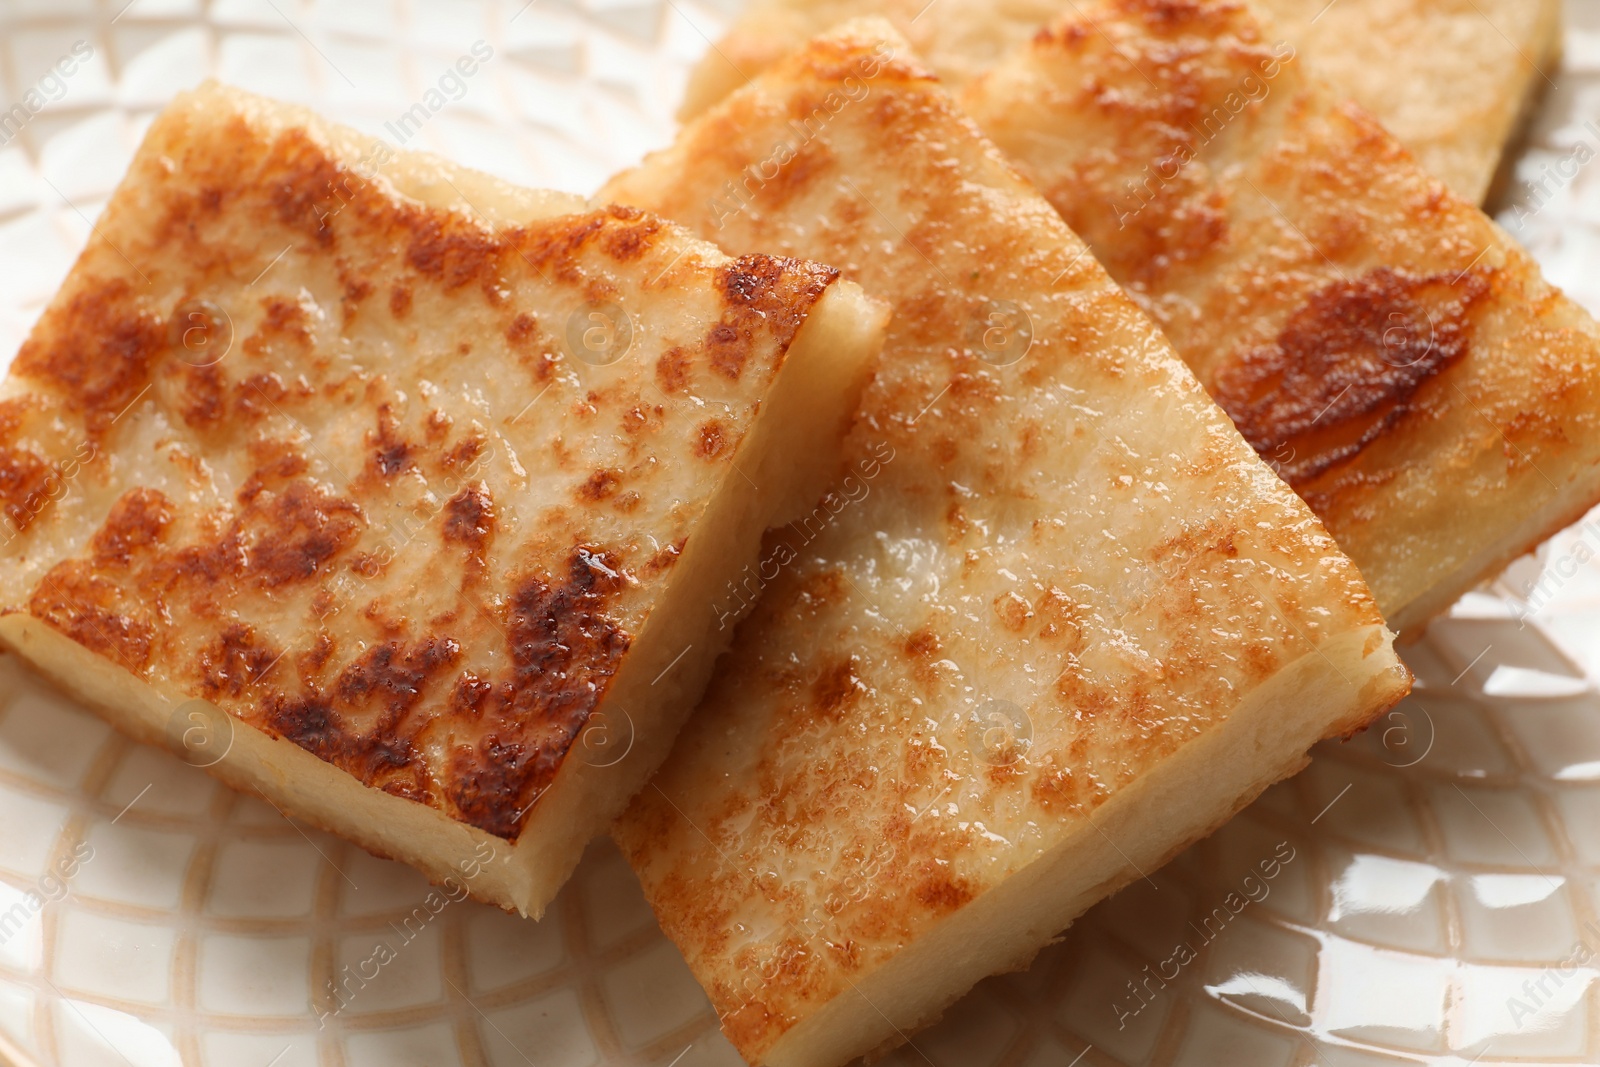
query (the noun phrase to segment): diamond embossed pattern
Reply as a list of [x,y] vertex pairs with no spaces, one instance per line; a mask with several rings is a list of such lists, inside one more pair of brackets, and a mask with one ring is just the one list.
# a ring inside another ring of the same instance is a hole
[[[889,1062],[964,1067],[1117,1064],[1377,1066],[1404,1063],[1600,1063],[1600,513],[1465,600],[1406,655],[1420,682],[1416,694],[1354,743],[1320,747],[1308,771],[1271,791],[1217,834],[1092,911],[1023,973],[988,980]],[[24,1065],[321,1065],[706,1066],[739,1064],[677,951],[661,936],[628,869],[608,843],[597,844],[541,924],[431,890],[416,873],[289,821],[266,803],[232,793],[168,754],[130,743],[0,659],[0,1056]],[[304,104],[371,133],[528,183],[585,192],[669,136],[684,76],[738,0],[343,0],[6,0],[0,7],[0,68],[5,104],[40,102],[0,145],[0,356],[8,360],[68,268],[155,109],[207,75]],[[1600,1],[1570,5],[1566,57],[1514,172],[1500,217],[1576,298],[1600,312],[1600,163],[1531,190],[1568,159],[1600,153],[1600,59]],[[447,75],[475,46],[492,54],[467,78]],[[73,74],[52,79],[50,64],[70,55]]]

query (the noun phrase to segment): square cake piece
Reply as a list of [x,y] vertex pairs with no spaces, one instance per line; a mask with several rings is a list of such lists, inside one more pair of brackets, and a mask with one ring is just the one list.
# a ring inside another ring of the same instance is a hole
[[[1362,104],[1408,147],[1428,171],[1446,181],[1459,196],[1477,203],[1487,194],[1503,149],[1548,81],[1560,53],[1561,0],[1258,0],[1261,12],[1276,22],[1272,40],[1298,53],[1343,96]],[[752,0],[717,47],[709,50],[692,75],[682,115],[691,118],[784,54],[843,19],[869,13],[888,17],[952,90],[957,89],[1062,16],[1086,14],[1084,7],[1056,0]],[[1182,9],[1183,3],[1120,0],[1109,13],[1113,19],[1145,12],[1157,19]]]
[[1305,498],[1364,576],[1391,626],[1409,637],[1466,592],[1600,502],[1600,326],[1543,278],[1536,263],[1478,208],[1449,192],[1367,114],[1318,80],[1239,4],[1217,0],[1178,0],[1157,10],[1117,0],[1086,0],[963,90],[962,104],[1152,317],[1258,452]]
[[[1360,104],[1415,156],[1426,172],[1444,181],[1460,198],[1476,204],[1487,198],[1506,147],[1520,134],[1536,103],[1550,87],[1561,56],[1562,0],[1336,0],[1253,0],[1274,41],[1285,39],[1297,48],[1311,73],[1325,80],[1336,95]],[[1054,15],[1073,14],[1071,7],[1061,6]]]
[[1159,333],[1047,204],[988,143],[885,22],[869,19],[815,40],[688,125],[674,145],[609,183],[600,198],[660,212],[735,250],[760,247],[827,260],[895,306],[889,338],[846,445],[847,473],[809,517],[770,538],[765,563],[726,591],[728,603],[763,594],[672,755],[613,830],[665,930],[681,948],[737,1048],[752,1064],[828,1067],[905,1039],[984,976],[1023,965],[1083,910],[1226,820],[1270,784],[1298,769],[1317,740],[1358,730],[1404,694],[1410,681],[1363,581],[1307,508],[1250,449]]
[[828,266],[755,254],[731,258],[677,226],[634,210],[589,211],[571,197],[525,191],[422,155],[403,154],[289,107],[212,85],[181,97],[157,119],[66,282],[21,350],[0,393],[0,507],[6,517],[0,641],[137,739],[161,743],[277,807],[505,907],[536,915],[668,749],[730,631],[715,595],[758,552],[761,530],[810,506],[837,472],[839,443],[881,342],[885,310]]

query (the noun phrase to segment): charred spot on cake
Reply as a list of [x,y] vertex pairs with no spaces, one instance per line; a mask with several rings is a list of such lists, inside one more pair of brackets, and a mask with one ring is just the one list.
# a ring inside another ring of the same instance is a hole
[[94,456],[93,446],[85,442],[67,462],[61,465],[19,444],[21,429],[30,412],[37,404],[37,398],[26,396],[0,400],[0,510],[17,534],[25,532],[37,517],[65,491],[69,475]]
[[571,552],[564,581],[530,574],[513,581],[506,618],[512,667],[509,675],[475,697],[489,727],[478,744],[457,746],[450,759],[448,796],[466,822],[513,841],[526,812],[555,776],[577,736],[603,697],[633,638],[606,613],[610,600],[633,581],[610,550],[580,545]]
[[446,451],[440,461],[441,466],[448,471],[472,468],[484,453],[484,449],[487,443],[487,436],[475,428],[470,434]]
[[331,615],[342,609],[341,598],[333,589],[325,585],[319,588],[314,594],[308,607],[309,616],[323,622]]
[[144,674],[150,660],[157,631],[145,608],[130,602],[118,584],[95,570],[93,564],[83,560],[65,560],[49,570],[31,593],[27,612],[92,652],[104,655],[136,674]]
[[[809,570],[800,576],[797,595],[802,610],[811,615],[820,615],[824,609],[843,600],[847,593],[846,576],[842,568],[835,566],[817,570]],[[769,604],[775,599],[768,597],[757,603],[762,605]]]
[[1140,18],[1157,33],[1170,32],[1194,25],[1217,28],[1208,32],[1214,33],[1224,26],[1236,26],[1247,31],[1249,37],[1255,37],[1254,24],[1241,18],[1238,6],[1220,5],[1209,2],[1202,3],[1195,0],[1118,0],[1118,6],[1126,13]]
[[436,674],[458,662],[461,652],[459,643],[451,637],[430,636],[408,646],[397,640],[390,640],[370,647],[342,670],[332,688],[337,706],[358,711],[377,708],[386,714],[385,727],[375,732],[381,737],[392,734],[395,723],[391,720],[417,703]]
[[224,204],[230,199],[231,190],[220,183],[213,183],[197,176],[198,188],[191,190],[167,190],[164,196],[154,228],[155,244],[159,247],[194,247],[197,243],[196,238],[204,226],[220,218]]
[[1056,816],[1083,809],[1083,790],[1081,782],[1073,767],[1059,764],[1051,757],[1051,762],[1035,775],[1029,787],[1029,796],[1043,811]]
[[486,485],[480,482],[462,488],[446,503],[443,524],[443,532],[445,540],[465,546],[469,577],[476,579],[484,576],[487,569],[486,553],[494,534],[496,518],[492,497]]
[[637,213],[630,216],[619,216],[613,211],[613,216],[632,224],[609,227],[602,238],[601,246],[608,255],[619,263],[626,263],[640,258],[655,244],[654,238],[663,230],[665,224],[658,218]]
[[901,650],[909,662],[911,674],[924,693],[932,693],[938,685],[940,678],[939,661],[943,643],[937,631],[931,626],[922,626],[908,635],[902,643]]
[[1036,610],[1041,620],[1039,635],[1041,639],[1049,641],[1060,640],[1069,652],[1082,646],[1085,618],[1083,608],[1068,593],[1052,585],[1037,600]]
[[521,352],[530,349],[539,337],[538,319],[532,313],[524,311],[517,314],[505,330],[505,337],[513,351]]
[[726,322],[719,322],[711,327],[706,336],[704,344],[713,369],[732,381],[739,381],[751,350],[752,339],[749,333],[742,334],[737,328]]
[[426,696],[432,683],[460,659],[460,645],[450,637],[429,636],[419,641],[388,640],[370,647],[343,668],[327,691],[312,686],[299,693],[273,692],[260,702],[264,727],[317,756],[350,772],[365,784],[383,787],[386,782],[407,782],[405,790],[427,789],[427,774],[414,742],[416,728],[405,724],[406,714]]
[[148,488],[135,488],[124,493],[112,506],[104,523],[91,539],[90,547],[95,563],[101,566],[110,565],[127,566],[136,553],[160,543],[174,517],[172,502],[160,491]]
[[451,719],[468,720],[479,718],[487,701],[493,690],[492,683],[474,672],[468,671],[461,674],[452,688],[447,701],[447,706]]
[[392,405],[386,402],[378,405],[376,429],[367,434],[367,445],[373,449],[371,460],[373,469],[381,478],[388,479],[415,466],[413,456],[414,446],[399,433],[399,423],[393,412]]
[[[294,127],[282,132],[268,148],[265,166],[270,186],[272,205],[282,226],[312,236],[324,249],[334,243],[333,220],[365,190],[366,181],[336,160],[304,128]],[[242,136],[253,139],[253,133],[247,130]]]
[[168,350],[166,320],[140,305],[129,280],[117,278],[108,280],[89,280],[74,292],[64,307],[51,307],[15,357],[12,374],[44,384],[67,409],[83,417],[91,439],[98,439],[145,392],[154,363]]
[[1088,26],[1078,22],[1068,22],[1061,24],[1044,26],[1037,30],[1031,39],[1032,44],[1039,48],[1058,46],[1074,49],[1080,49],[1091,35]]
[[825,717],[837,721],[841,719],[845,711],[856,703],[866,691],[866,687],[856,669],[858,661],[853,656],[838,661],[824,669],[812,685],[813,706]]
[[237,698],[247,690],[262,682],[281,657],[281,650],[275,650],[259,641],[254,627],[241,622],[231,622],[225,626],[219,635],[201,649],[196,656],[194,669],[204,696],[213,700],[224,696]]
[[[1258,99],[1241,90],[1280,61],[1235,11],[1186,3],[1134,2],[1123,5],[1123,15],[1146,22],[1146,27],[1109,27],[1107,37],[1095,33],[1093,23],[1074,16],[1034,36],[1042,75],[1057,78],[1055,89],[1076,95],[1076,108],[1099,123],[1108,147],[1102,158],[1072,163],[1038,156],[1031,177],[1074,230],[1088,239],[1103,262],[1137,294],[1181,264],[1201,261],[1229,240],[1228,199],[1203,157],[1206,145]],[[1079,57],[1091,50],[1111,50],[1118,58],[1118,78],[1074,79],[1074,70],[1105,62],[1105,56]],[[1218,60],[1217,38],[1226,35],[1228,46]],[[985,100],[987,109],[1003,109],[1003,101]],[[1017,145],[1024,157],[1036,153]],[[1067,53],[1065,61],[1046,52]]]
[[634,579],[620,564],[617,553],[611,550],[589,546],[580,546],[574,549],[569,559],[568,573],[572,587],[580,590],[587,596],[608,596],[634,584]]
[[396,217],[409,235],[405,260],[414,270],[440,284],[447,290],[454,290],[474,282],[494,281],[507,245],[500,236],[483,226],[455,215],[405,205],[396,212]]
[[446,539],[466,545],[476,550],[482,550],[492,535],[495,519],[492,497],[484,483],[480,482],[463,488],[448,501],[445,508],[444,533]]
[[[202,598],[232,582],[249,581],[266,590],[309,580],[355,541],[366,524],[359,506],[315,482],[303,478],[286,480],[268,466],[259,468],[240,491],[241,510],[236,514],[221,511],[203,514],[193,542],[167,551],[150,551],[136,575],[142,586],[172,591],[181,587]],[[156,490],[137,489],[125,494],[96,538],[96,566],[104,567],[156,544],[171,516],[171,507]],[[294,470],[300,461],[291,451],[283,456],[283,470]]]
[[577,492],[580,499],[590,502],[600,502],[615,494],[621,483],[621,472],[609,469],[596,469],[578,488]]
[[722,455],[729,443],[727,438],[730,431],[719,420],[711,419],[702,424],[697,430],[693,448],[694,455],[699,459],[712,460]]
[[373,580],[383,575],[393,558],[393,551],[386,546],[384,550],[373,552],[357,552],[349,560],[349,570],[366,580]]
[[[302,678],[312,680],[319,678],[337,649],[338,643],[327,630],[320,628],[310,647],[295,656],[295,665]],[[318,618],[324,619],[333,612],[331,608],[318,614]]]
[[1416,275],[1381,266],[1356,279],[1331,282],[1316,291],[1290,317],[1274,342],[1245,351],[1217,372],[1212,393],[1248,441],[1291,486],[1298,487],[1355,457],[1387,433],[1410,412],[1424,386],[1466,356],[1474,333],[1473,311],[1493,289],[1493,273],[1479,268],[1464,273]]
[[271,438],[261,438],[251,442],[248,451],[253,467],[251,473],[237,492],[236,499],[243,505],[249,505],[265,490],[279,488],[308,471],[308,459],[292,442]]
[[409,287],[402,285],[396,285],[391,288],[388,304],[391,315],[397,320],[403,320],[409,316],[413,305],[413,294]]
[[550,273],[558,280],[569,283],[578,283],[583,277],[576,259],[589,240],[606,225],[606,216],[598,211],[537,222],[525,229],[511,232],[508,237],[537,271]]
[[937,655],[941,650],[942,644],[936,631],[928,627],[922,627],[910,634],[903,643],[903,648],[907,656],[917,659],[927,659]]
[[264,312],[264,317],[258,331],[260,335],[270,339],[283,339],[308,350],[313,342],[310,317],[305,307],[299,302],[277,297],[266,297],[261,301]]
[[996,617],[1005,629],[1014,633],[1021,632],[1033,617],[1032,607],[1027,600],[1015,591],[1009,591],[996,596],[991,605]]
[[178,403],[179,414],[186,424],[195,429],[203,429],[215,426],[222,422],[227,412],[229,396],[226,381],[219,367],[214,364],[200,365],[184,365],[178,371],[182,384],[182,391]]
[[719,268],[716,277],[733,325],[752,331],[762,326],[769,331],[781,350],[785,350],[815,303],[840,274],[836,268],[799,260],[748,253]]
[[309,480],[296,480],[278,492],[265,492],[250,505],[242,519],[243,527],[255,535],[246,558],[245,574],[263,588],[274,588],[310,579],[326,564],[354,543],[365,525],[360,506]]
[[356,307],[365,301],[374,291],[374,284],[365,278],[345,274],[346,269],[342,264],[340,268],[342,289],[341,300],[345,306],[345,321],[347,322],[353,317]]
[[[631,437],[636,437],[649,425],[652,409],[643,403],[631,405],[624,413],[621,422],[621,426],[624,433]],[[654,411],[659,414],[659,406]]]
[[523,744],[516,741],[504,742],[498,734],[489,733],[476,745],[459,745],[451,755],[445,792],[463,821],[497,837],[514,842],[518,837],[524,817],[543,790],[541,779],[553,777],[555,766],[549,766],[547,774],[540,774],[542,761]]
[[930,861],[928,865],[933,869],[928,870],[912,889],[913,897],[926,908],[938,914],[946,914],[957,910],[973,899],[975,893],[966,881],[950,873],[947,862],[941,861]]
[[[770,179],[764,171],[756,171],[752,174],[760,183],[756,191],[764,209],[770,211],[780,211],[804,193],[822,176],[835,167],[835,157],[824,141],[814,138],[802,143],[787,160],[779,164],[775,158],[769,165],[773,171]],[[812,101],[796,101],[795,108],[800,115],[809,117],[819,110],[827,115],[829,109],[822,99]]]
[[633,582],[611,553],[580,546],[572,552],[565,581],[557,585],[533,574],[515,581],[509,603],[508,630],[518,683],[533,683],[517,695],[533,695],[573,679],[565,677],[569,671],[610,678],[632,638],[604,613],[610,598]]
[[268,731],[286,739],[323,760],[350,769],[346,762],[337,758],[342,752],[343,735],[336,722],[330,701],[313,691],[292,696],[284,693],[271,693],[261,703],[262,723]]
[[310,352],[314,341],[310,316],[300,303],[276,295],[261,298],[262,318],[255,330],[243,343],[243,351],[252,357],[278,359],[288,362],[293,358]]
[[686,388],[690,374],[690,356],[682,347],[673,347],[657,358],[655,369],[656,384],[667,394],[677,393]]
[[704,347],[712,369],[731,381],[738,381],[757,345],[769,338],[778,346],[779,358],[773,362],[773,371],[782,363],[782,356],[822,292],[838,278],[838,270],[792,259],[749,254],[717,268],[717,288],[723,293],[723,318],[707,331]]
[[[1139,295],[1178,265],[1197,262],[1225,243],[1229,233],[1227,198],[1221,190],[1204,188],[1200,177],[1185,167],[1174,180],[1160,184],[1148,201],[1126,189],[1119,191],[1123,197],[1138,196],[1137,203],[1124,199],[1115,210],[1124,235],[1112,253],[1110,241],[1098,241],[1095,246],[1114,258],[1120,274],[1129,279],[1130,291]],[[1096,225],[1081,210],[1083,199],[1078,184],[1065,188],[1052,188],[1049,199],[1057,208],[1073,203],[1069,223],[1094,234]],[[1164,149],[1154,166],[1163,166],[1180,148]]]
[[253,421],[278,412],[281,406],[289,397],[289,389],[281,377],[275,372],[266,372],[247,376],[238,382],[234,391],[234,412],[247,421]]

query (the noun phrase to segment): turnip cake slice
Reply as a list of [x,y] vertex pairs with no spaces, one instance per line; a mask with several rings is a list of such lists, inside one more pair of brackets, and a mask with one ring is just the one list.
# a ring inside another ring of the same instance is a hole
[[[1487,195],[1505,145],[1515,136],[1558,62],[1561,37],[1561,0],[1258,0],[1260,12],[1275,22],[1272,40],[1287,55],[1299,55],[1342,96],[1368,108],[1432,173],[1474,204]],[[1098,9],[1060,0],[753,0],[692,73],[682,114],[691,118],[810,37],[847,18],[872,14],[889,18],[952,90],[990,68],[1048,24],[1068,15],[1099,17]],[[1121,0],[1119,14],[1142,13],[1159,20],[1182,12],[1183,4],[1164,0]],[[1142,66],[1182,60],[1175,56],[1141,59]]]
[[1317,740],[1358,730],[1405,693],[1409,680],[1364,583],[1303,503],[1256,456],[1150,322],[879,20],[820,37],[690,124],[675,145],[610,183],[600,197],[660,212],[733,249],[764,247],[827,260],[895,305],[888,343],[846,445],[847,474],[811,517],[770,540],[766,562],[747,583],[765,591],[672,755],[614,830],[663,926],[710,995],[729,1037],[751,1063],[829,1067],[904,1038],[987,974],[1021,966],[1083,910],[1224,821],[1271,783],[1298,769]]
[[674,225],[630,209],[590,211],[569,197],[524,191],[424,156],[397,153],[287,107],[213,85],[179,98],[154,124],[81,257],[19,354],[0,395],[0,505],[6,517],[0,640],[136,738],[165,743],[278,807],[504,906],[536,915],[668,748],[728,634],[715,603],[721,586],[757,554],[761,529],[810,505],[836,473],[839,441],[881,340],[883,311],[830,267],[754,254],[732,259]]
[[1124,0],[1087,0],[964,90],[963,105],[1154,319],[1258,452],[1304,497],[1359,568],[1390,625],[1408,637],[1478,583],[1583,514],[1600,499],[1600,326],[1542,278],[1536,263],[1488,218],[1423,171],[1394,138],[1280,51],[1245,7],[1220,0],[1174,0],[1158,12]]

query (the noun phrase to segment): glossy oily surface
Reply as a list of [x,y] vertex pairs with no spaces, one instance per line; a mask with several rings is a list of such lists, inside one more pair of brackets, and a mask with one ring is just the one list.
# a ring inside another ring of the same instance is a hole
[[[858,410],[839,507],[826,523],[770,537],[764,594],[674,754],[616,831],[658,915],[684,950],[746,1057],[784,1059],[804,1028],[951,917],[994,909],[987,896],[1084,831],[1103,804],[1146,791],[1151,774],[1194,743],[1249,715],[1248,696],[1305,656],[1318,667],[1314,688],[1339,694],[1313,725],[1283,720],[1281,730],[1312,741],[1358,727],[1404,692],[1369,595],[1309,513],[1230,431],[1167,346],[1035,193],[1020,183],[882,20],[861,20],[817,39],[693,122],[674,146],[608,184],[598,198],[643,205],[736,249],[766,247],[827,260],[896,307],[882,363]],[[1221,819],[1287,769],[1264,754],[1240,795],[1194,791],[1186,803]],[[1158,859],[1186,842],[1182,821],[1130,829]],[[1369,640],[1354,664],[1329,658],[1334,642],[1369,627]],[[938,976],[914,993],[937,1009]],[[896,1003],[901,994],[872,986],[866,999]],[[894,1009],[897,1028],[921,1022],[910,1009]]]
[[[385,791],[511,840],[605,694],[712,494],[721,484],[798,327],[835,272],[758,257],[733,262],[658,220],[624,211],[561,215],[498,230],[473,214],[466,193],[454,212],[410,200],[383,172],[394,156],[381,144],[365,164],[327,134],[259,99],[207,88],[164,111],[67,284],[16,357],[0,406],[3,506],[12,526],[0,598],[167,692],[204,699]],[[592,330],[585,317],[609,306],[620,322],[609,345],[571,346],[561,333]]]
[[1545,281],[1534,262],[1477,208],[1452,196],[1366,115],[1313,76],[1314,63],[1271,35],[1242,5],[1208,0],[1151,7],[1136,0],[1109,0],[1072,11],[965,88],[964,105],[1155,319],[1251,444],[1305,498],[1362,571],[1390,623],[1405,633],[1600,501],[1600,325]]
[[[1552,82],[1545,73],[1560,53],[1560,0],[1338,0],[1264,0],[1255,10],[1272,21],[1270,40],[1289,43],[1344,97],[1352,99],[1383,122],[1426,168],[1468,201],[1479,202],[1489,191],[1505,143]],[[684,115],[697,114],[813,35],[845,19],[870,14],[888,17],[949,85],[961,87],[1072,7],[1049,0],[878,0],[866,5],[839,0],[754,0],[692,73]],[[1140,3],[1157,18],[1169,17],[1174,8],[1160,3]]]
[[[1462,606],[1469,618],[1407,650],[1436,732],[1430,748],[1424,718],[1383,720],[1357,744],[1320,747],[1311,768],[1161,871],[1086,915],[1026,972],[985,982],[889,1062],[897,1067],[1012,1067],[1216,1064],[1389,1067],[1418,1062],[1576,1064],[1600,1061],[1594,976],[1586,965],[1532,1004],[1519,990],[1567,959],[1597,912],[1600,662],[1587,652],[1600,637],[1598,535],[1581,526],[1533,562],[1518,563],[1494,595]],[[472,901],[449,902],[408,942],[393,929],[431,899],[416,873],[284,818],[154,749],[130,743],[58,697],[7,681],[0,727],[0,917],[35,890],[43,906],[5,924],[0,942],[0,1036],[37,1064],[391,1067],[396,1064],[567,1067],[733,1067],[741,1063],[677,951],[657,928],[630,871],[609,844],[597,844],[542,923],[522,922]],[[670,117],[688,69],[726,23],[693,0],[623,9],[594,5],[500,4],[342,4],[136,3],[112,26],[115,6],[63,1],[3,6],[5,100],[17,100],[80,37],[98,56],[0,157],[0,354],[11,355],[88,235],[86,218],[95,219],[153,109],[206,74],[305,103],[377,136],[480,37],[495,46],[495,59],[411,141],[520,183],[590,193],[608,173],[672,139]],[[1600,170],[1593,163],[1500,215],[1559,285],[1599,309]],[[1517,173],[1519,183],[1555,173],[1587,135],[1600,10],[1575,4],[1559,86]],[[318,1023],[327,983],[371,958],[381,941],[396,955],[347,1009]],[[1119,1030],[1117,1012],[1139,1007],[1126,982],[1162,967],[1188,938],[1198,955]],[[1228,900],[1261,897],[1212,942],[1185,930]],[[1285,841],[1295,853],[1269,881],[1259,868]],[[57,892],[56,861],[92,846]]]

